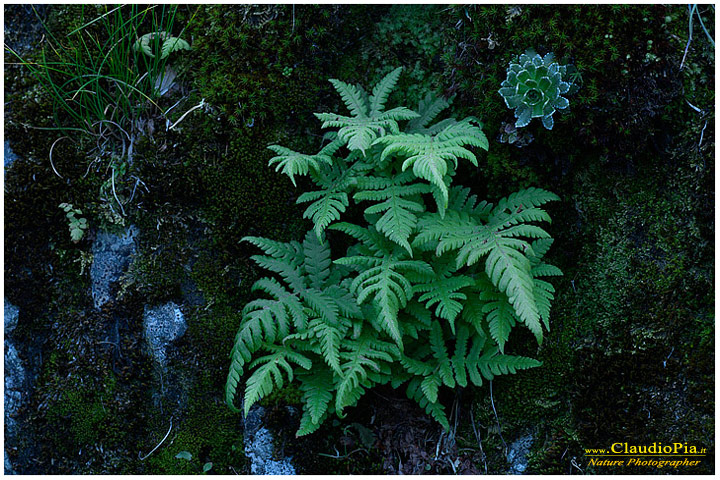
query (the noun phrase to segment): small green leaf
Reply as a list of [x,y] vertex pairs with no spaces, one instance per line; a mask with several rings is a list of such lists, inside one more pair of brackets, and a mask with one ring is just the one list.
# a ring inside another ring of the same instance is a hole
[[188,42],[180,38],[176,37],[170,37],[163,43],[161,51],[161,59],[164,59],[168,57],[170,53],[179,50],[190,50],[190,46]]
[[190,461],[192,458],[192,454],[187,451],[180,451],[175,457],[175,458],[180,459],[184,459]]
[[212,469],[213,465],[213,463],[212,462],[208,462],[204,464],[203,468],[203,472],[205,473]]

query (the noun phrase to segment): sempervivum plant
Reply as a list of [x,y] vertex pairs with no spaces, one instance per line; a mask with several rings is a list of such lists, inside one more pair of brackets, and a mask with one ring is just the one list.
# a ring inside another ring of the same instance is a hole
[[568,92],[571,84],[563,80],[567,69],[556,62],[553,54],[549,53],[542,57],[531,50],[519,56],[518,62],[509,64],[507,72],[507,79],[502,82],[499,92],[503,97],[508,108],[514,108],[517,120],[515,126],[519,128],[528,125],[532,118],[542,118],[543,125],[548,129],[552,129],[554,124],[552,116],[556,109],[566,109],[569,104],[568,100],[560,95]]

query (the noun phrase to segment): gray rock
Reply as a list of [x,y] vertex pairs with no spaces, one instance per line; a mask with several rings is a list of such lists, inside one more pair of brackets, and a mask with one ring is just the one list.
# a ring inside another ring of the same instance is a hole
[[4,474],[7,475],[15,475],[13,468],[6,450],[5,452],[4,463]]
[[97,309],[113,299],[112,284],[116,282],[129,265],[131,257],[136,251],[135,238],[139,232],[135,226],[129,226],[121,236],[104,232],[98,233],[92,246],[93,256],[93,263],[90,270],[91,288],[94,305]]
[[10,146],[9,141],[5,140],[4,143],[4,166],[6,170],[19,158],[13,151]]
[[264,408],[254,405],[250,410],[245,420],[245,453],[251,462],[251,474],[256,475],[295,475],[296,471],[289,458],[276,459],[273,434],[266,428],[262,425],[265,414]]
[[166,304],[154,307],[145,306],[143,321],[145,338],[149,346],[154,359],[160,366],[165,367],[167,360],[167,348],[170,344],[178,339],[185,333],[187,326],[184,316],[179,306],[172,302]]
[[[5,439],[5,447],[12,446],[17,446],[18,430],[18,423],[15,417],[18,413],[23,403],[27,377],[26,370],[13,343],[6,339],[4,362],[5,373],[4,384],[5,388],[4,405]],[[4,474],[15,474],[13,467],[5,449]]]
[[527,434],[514,441],[510,446],[507,456],[507,460],[511,467],[507,474],[517,475],[524,474],[528,466],[528,455],[534,439],[531,434]]
[[[29,387],[31,376],[19,355],[18,350],[11,336],[18,323],[19,309],[4,299],[5,344],[4,359],[4,386],[5,390],[4,403],[5,447],[17,447],[17,440],[20,432],[17,417],[24,402],[29,396]],[[15,474],[13,466],[5,449],[4,474]]]
[[6,300],[4,300],[4,331],[6,337],[12,333],[16,327],[18,322],[19,313],[19,309],[10,303]]

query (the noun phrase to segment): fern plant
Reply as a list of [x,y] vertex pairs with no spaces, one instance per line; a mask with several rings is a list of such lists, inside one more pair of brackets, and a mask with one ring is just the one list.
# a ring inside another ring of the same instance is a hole
[[[428,95],[415,111],[402,107],[385,110],[385,104],[401,72],[398,68],[385,77],[369,95],[361,88],[332,79],[351,115],[316,114],[326,127],[337,129],[326,135],[327,144],[315,155],[302,154],[277,145],[269,147],[276,155],[269,162],[295,182],[295,177],[308,174],[318,189],[299,195],[298,203],[309,203],[304,215],[315,225],[302,242],[282,243],[254,236],[242,239],[264,251],[251,259],[275,276],[260,279],[252,288],[265,295],[246,305],[232,351],[225,400],[233,408],[242,376],[249,371],[242,401],[246,413],[255,402],[291,382],[297,382],[305,404],[298,435],[312,433],[329,415],[343,416],[344,410],[355,405],[367,389],[382,384],[406,388],[407,394],[447,429],[449,425],[440,397],[441,388],[480,386],[495,376],[541,365],[536,359],[509,353],[509,332],[520,323],[529,329],[540,344],[548,327],[554,288],[545,278],[562,272],[542,260],[553,241],[541,225],[551,220],[542,206],[558,197],[537,187],[510,194],[495,205],[477,199],[468,189],[451,184],[461,160],[477,165],[476,151],[489,148],[481,124],[476,118],[434,120],[448,105],[448,101]],[[328,229],[351,237],[352,245],[343,257],[332,261],[326,234]],[[340,221],[351,207],[366,220],[362,225]]]

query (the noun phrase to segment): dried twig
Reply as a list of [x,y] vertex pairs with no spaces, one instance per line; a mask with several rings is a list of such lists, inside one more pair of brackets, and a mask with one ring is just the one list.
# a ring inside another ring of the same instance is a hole
[[54,165],[52,157],[53,150],[55,146],[60,140],[65,139],[69,139],[69,137],[65,136],[63,136],[54,141],[50,149],[49,154],[49,158],[51,165],[52,168],[55,174],[60,178],[64,180],[64,178],[59,174]]
[[493,394],[493,390],[492,388],[493,382],[489,381],[490,396],[491,404],[496,420],[498,428],[498,433],[504,445],[504,455],[507,455],[508,448],[506,443],[502,435],[502,428],[500,424],[499,419],[494,403]]
[[481,439],[478,433],[475,422],[474,415],[472,408],[470,409],[471,417],[471,421],[474,433],[476,437],[481,454],[481,458],[484,464],[485,474],[489,473],[488,472],[485,453],[481,441]]
[[140,461],[144,461],[147,458],[159,448],[164,442],[168,437],[172,429],[172,418],[171,416],[170,422],[170,426],[168,431],[163,439],[146,455],[145,456],[141,456],[140,451],[138,454],[138,459],[139,457]]
[[170,130],[176,127],[188,114],[197,109],[200,108],[204,107],[206,104],[204,99],[202,99],[200,103],[197,105],[191,108],[187,111],[175,122],[171,125],[167,127],[167,130]]

